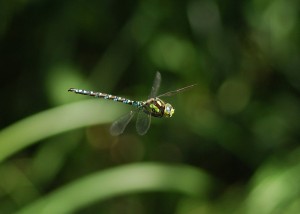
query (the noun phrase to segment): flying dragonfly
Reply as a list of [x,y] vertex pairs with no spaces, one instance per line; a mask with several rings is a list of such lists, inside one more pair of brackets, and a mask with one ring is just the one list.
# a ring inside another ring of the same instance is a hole
[[162,117],[170,118],[174,114],[175,110],[172,105],[163,101],[160,97],[172,96],[178,93],[182,92],[195,86],[197,84],[194,84],[172,91],[167,92],[163,94],[156,96],[161,83],[161,76],[160,72],[157,72],[154,80],[150,94],[147,100],[143,101],[136,101],[121,97],[105,93],[91,91],[82,89],[71,88],[67,91],[83,95],[88,95],[93,97],[111,100],[134,106],[136,109],[129,112],[121,117],[112,124],[110,128],[110,133],[115,136],[117,136],[123,133],[126,127],[136,113],[137,113],[136,129],[138,134],[142,135],[146,134],[150,127],[151,120],[151,116],[159,118],[164,118]]

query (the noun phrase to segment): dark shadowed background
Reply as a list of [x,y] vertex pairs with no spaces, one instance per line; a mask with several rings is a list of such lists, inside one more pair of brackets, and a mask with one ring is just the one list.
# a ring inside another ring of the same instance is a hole
[[[68,0],[64,1],[36,0],[20,1],[0,1],[0,68],[1,72],[0,143],[0,214],[15,213],[135,213],[142,214],[163,213],[189,214],[242,213],[268,214],[275,213],[297,214],[300,209],[300,147],[299,143],[300,135],[300,32],[299,1],[272,0],[222,1],[199,0],[165,1]],[[106,100],[95,99],[66,92],[70,87],[86,89],[108,93],[136,100],[147,99],[157,69],[162,73],[161,93],[196,83],[195,88],[164,99],[176,108],[173,118],[152,118],[151,126],[146,136],[139,136],[135,130],[135,118],[128,126],[123,135],[115,138],[109,134],[110,124],[122,115],[131,110],[130,106]]]

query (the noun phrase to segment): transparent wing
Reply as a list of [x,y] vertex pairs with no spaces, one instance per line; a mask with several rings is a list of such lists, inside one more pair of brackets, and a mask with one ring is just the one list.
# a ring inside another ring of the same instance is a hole
[[172,96],[178,93],[182,92],[191,88],[197,85],[198,84],[194,84],[189,86],[188,86],[172,91],[170,91],[166,93],[162,94],[156,97],[171,96]]
[[151,121],[151,115],[149,114],[147,114],[141,110],[140,110],[138,114],[136,123],[136,127],[138,134],[143,135],[145,135],[149,129]]
[[151,91],[149,95],[148,99],[150,98],[154,98],[156,96],[160,86],[161,82],[161,76],[160,72],[157,71],[156,74],[152,87]]
[[126,127],[131,120],[135,113],[135,111],[130,111],[130,112],[124,115],[117,120],[111,125],[110,130],[111,135],[116,136],[117,136],[123,133]]

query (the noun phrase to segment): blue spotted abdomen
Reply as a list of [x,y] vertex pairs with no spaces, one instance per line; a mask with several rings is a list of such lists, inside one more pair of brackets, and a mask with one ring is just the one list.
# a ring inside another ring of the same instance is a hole
[[123,104],[128,104],[139,108],[140,107],[143,105],[143,102],[139,101],[135,101],[127,99],[126,98],[113,95],[104,93],[91,91],[87,90],[71,88],[67,91],[73,92],[77,94],[79,94],[91,96],[96,97],[94,98],[99,98],[111,100],[118,102],[125,103]]

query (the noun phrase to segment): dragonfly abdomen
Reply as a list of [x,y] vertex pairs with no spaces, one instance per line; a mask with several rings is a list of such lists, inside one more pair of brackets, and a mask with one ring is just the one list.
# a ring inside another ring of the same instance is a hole
[[100,92],[96,92],[87,90],[71,88],[67,91],[71,92],[75,92],[73,93],[79,94],[91,96],[96,98],[100,98],[104,99],[111,100],[118,102],[125,103],[123,104],[128,104],[139,108],[139,107],[143,106],[143,102],[139,101],[135,101],[127,99],[123,97],[121,97],[109,94]]

